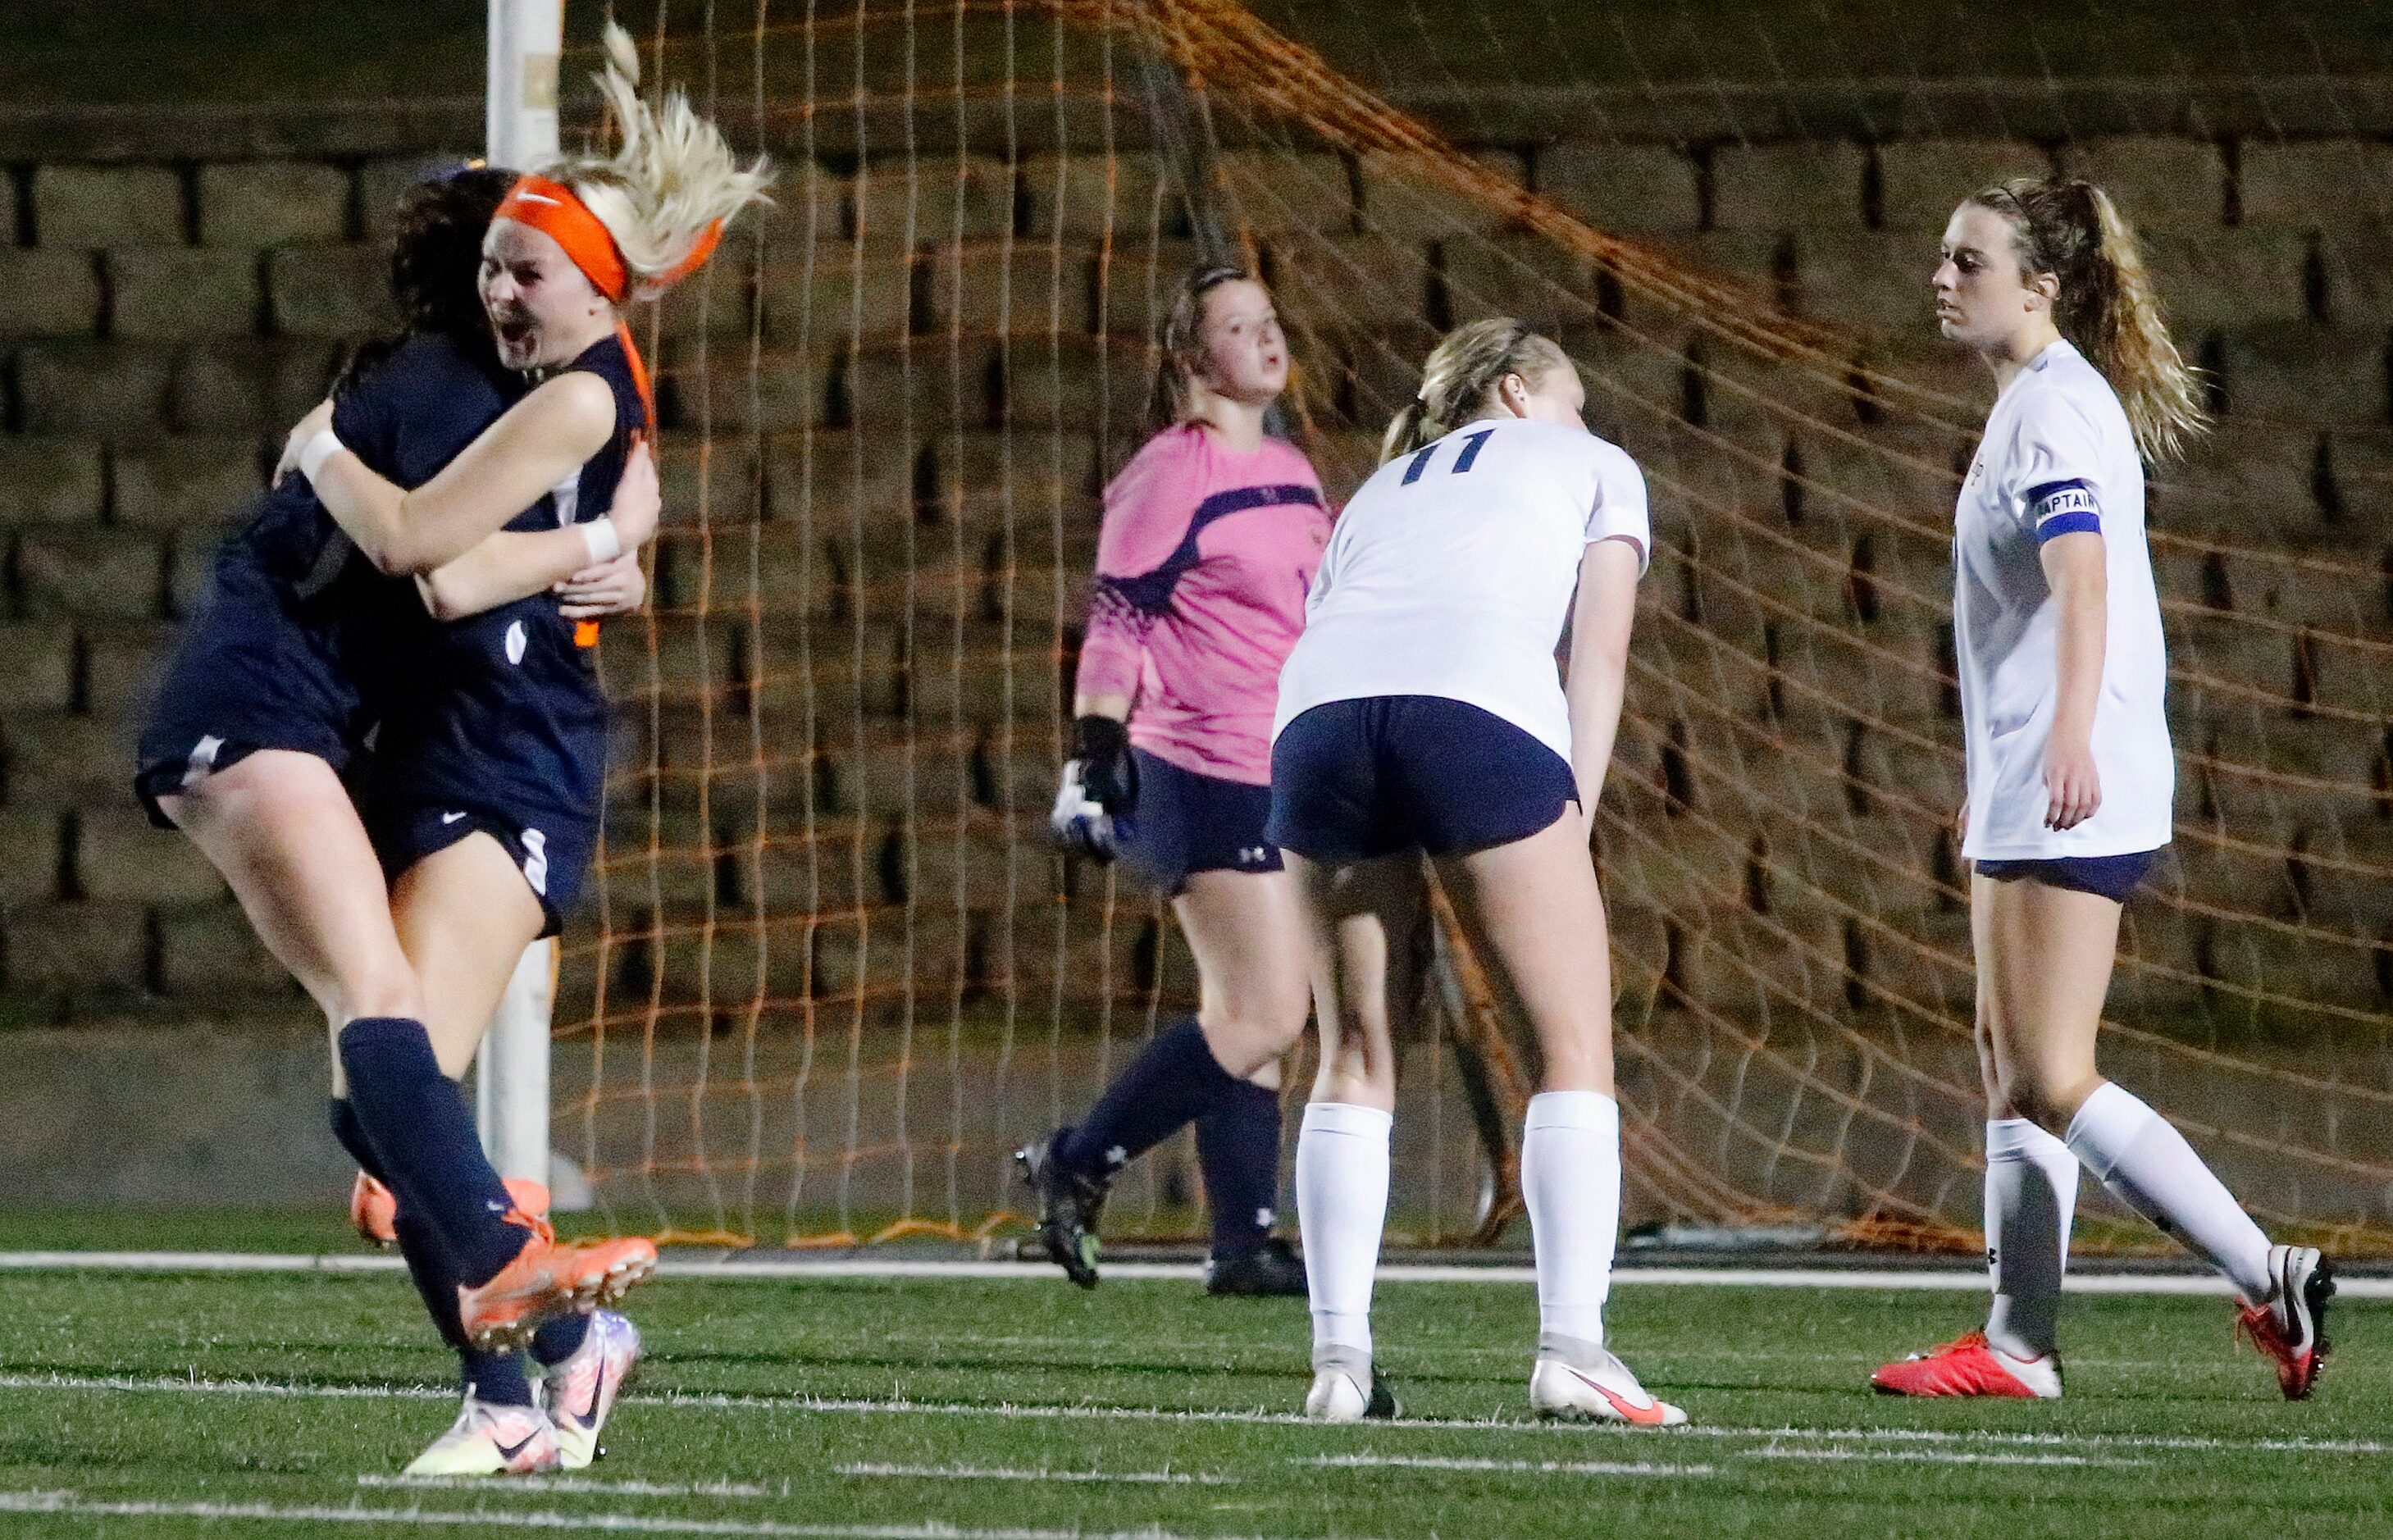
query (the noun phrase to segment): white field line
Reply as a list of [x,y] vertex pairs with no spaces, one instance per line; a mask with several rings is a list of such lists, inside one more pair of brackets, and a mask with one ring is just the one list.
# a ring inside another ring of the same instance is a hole
[[1327,1455],[1297,1460],[1292,1463],[1321,1468],[1410,1468],[1456,1471],[1611,1476],[1708,1476],[1717,1473],[1711,1465],[1669,1465],[1642,1462],[1591,1461],[1580,1462],[1518,1460],[1461,1457],[1415,1456],[1364,1454],[1348,1455]]
[[1939,1450],[1859,1449],[1845,1447],[1798,1449],[1773,1443],[1760,1448],[1737,1452],[1740,1458],[1818,1461],[1906,1462],[1978,1465],[2062,1467],[2138,1467],[2151,1464],[2150,1458],[2011,1452],[1973,1452]]
[[833,1473],[852,1477],[998,1481],[1149,1484],[1169,1485],[1195,1484],[1212,1485],[1236,1484],[1238,1478],[1218,1474],[1165,1471],[1113,1472],[1092,1470],[1059,1470],[1044,1468],[980,1467],[961,1465],[927,1466],[851,1463],[833,1467]]
[[251,1503],[101,1500],[69,1491],[0,1492],[0,1512],[132,1519],[185,1518],[222,1522],[340,1523],[476,1529],[517,1529],[750,1537],[794,1540],[1184,1540],[1160,1529],[1118,1532],[1016,1528],[962,1528],[934,1520],[910,1524],[830,1524],[756,1520],[701,1520],[661,1515],[535,1509],[455,1509]]
[[[1045,1280],[1054,1275],[1045,1263],[867,1257],[761,1256],[752,1252],[719,1257],[667,1255],[656,1275],[674,1279],[758,1280],[867,1279]],[[0,1272],[72,1270],[222,1273],[370,1273],[403,1271],[401,1259],[382,1254],[303,1254],[51,1250],[0,1252]],[[1629,1267],[1616,1269],[1612,1278],[1618,1286],[1680,1286],[1984,1292],[1988,1275],[1981,1269],[1911,1269]],[[2228,1281],[2208,1273],[2096,1273],[2070,1275],[2063,1287],[2074,1294],[2226,1297],[2234,1292]],[[1391,1263],[1377,1269],[1379,1282],[1533,1285],[1535,1269],[1523,1265]],[[1106,1275],[1121,1279],[1196,1280],[1202,1270],[1194,1263],[1126,1262],[1107,1264]],[[2339,1278],[2338,1299],[2393,1299],[2393,1276]]]
[[775,1485],[724,1481],[677,1483],[564,1476],[520,1476],[457,1477],[364,1474],[356,1477],[360,1488],[456,1490],[512,1494],[522,1493],[602,1495],[746,1498],[788,1497],[791,1483],[786,1480]]
[[[2393,1456],[2393,1442],[2299,1437],[2238,1439],[2200,1436],[1879,1428],[1803,1428],[1699,1424],[1645,1435],[1591,1433],[1574,1425],[1491,1418],[1407,1418],[1391,1426],[1404,1429],[1567,1438],[1604,1437],[1709,1438],[1947,1444],[1987,1444],[2077,1450],[2108,1448],[2180,1452],[2292,1453]],[[1298,1412],[1058,1404],[982,1403],[716,1392],[626,1393],[618,1403],[704,1410],[763,1411],[806,1415],[937,1416],[1029,1420],[1075,1420],[1323,1427]],[[425,1386],[320,1386],[264,1380],[214,1380],[185,1377],[0,1374],[0,1390],[242,1395],[298,1398],[454,1401],[453,1390]]]
[[[875,1340],[885,1345],[926,1344],[941,1350],[1066,1350],[1080,1357],[1041,1367],[1105,1367],[1116,1363],[1122,1344],[1079,1336],[894,1331],[882,1333]],[[1533,1356],[1533,1347],[1517,1341],[1495,1346],[1407,1343],[1403,1347],[1403,1360],[1409,1369],[1424,1364],[1446,1362],[1526,1365]],[[1141,1335],[1131,1346],[1142,1354],[1185,1354],[1201,1361],[1186,1365],[1192,1372],[1219,1367],[1220,1342]],[[1697,1355],[1703,1363],[1818,1364],[1820,1355],[1812,1349],[1738,1350],[1706,1347]],[[2145,1371],[2183,1370],[2184,1362],[2089,1357],[2072,1353],[2066,1361],[2072,1372],[2086,1369]],[[806,1339],[798,1338],[791,1356],[803,1362]]]

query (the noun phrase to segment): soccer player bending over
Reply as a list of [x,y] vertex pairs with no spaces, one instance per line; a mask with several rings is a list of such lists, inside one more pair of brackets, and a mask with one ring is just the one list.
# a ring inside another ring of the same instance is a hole
[[1157,413],[1168,422],[1105,489],[1095,599],[1078,669],[1074,748],[1053,820],[1066,847],[1107,861],[1118,852],[1147,885],[1170,899],[1199,971],[1198,1011],[1155,1037],[1081,1121],[1017,1154],[1040,1207],[1040,1234],[1050,1255],[1083,1287],[1097,1284],[1095,1226],[1107,1188],[1125,1164],[1194,1120],[1213,1236],[1205,1282],[1212,1294],[1302,1294],[1303,1268],[1272,1230],[1280,1154],[1279,1059],[1301,1035],[1310,1006],[1309,960],[1292,883],[1263,828],[1270,808],[1270,727],[1279,670],[1303,622],[1302,600],[1331,524],[1316,475],[1301,450],[1264,433],[1265,414],[1288,385],[1287,345],[1268,290],[1237,267],[1201,268],[1184,281],[1165,325]]
[[[1505,998],[1533,1030],[1542,1062],[1522,1135],[1520,1182],[1534,1233],[1540,1323],[1529,1402],[1539,1416],[1654,1426],[1684,1422],[1683,1411],[1653,1398],[1605,1344],[1603,1316],[1615,1244],[1621,1183],[1606,919],[1589,851],[1590,827],[1618,726],[1636,587],[1651,546],[1645,488],[1635,462],[1583,424],[1584,383],[1561,347],[1515,320],[1490,319],[1456,329],[1429,357],[1420,395],[1390,426],[1381,465],[1343,511],[1307,602],[1307,624],[1282,673],[1273,750],[1270,836],[1287,854],[1325,970],[1322,1061],[1297,1148],[1296,1191],[1312,1299],[1314,1378],[1304,1410],[1332,1422],[1398,1414],[1374,1364],[1368,1305],[1388,1198],[1395,1065],[1392,1018],[1413,998],[1410,937],[1425,919],[1425,854]],[[1567,620],[1572,638],[1566,683],[1554,656]]]
[[1985,1220],[1994,1299],[1985,1330],[1876,1371],[1872,1385],[1891,1394],[2057,1398],[2062,1390],[2056,1320],[2081,1163],[2118,1198],[2212,1261],[2243,1296],[2240,1324],[2274,1360],[2284,1396],[2307,1397],[2327,1350],[2322,1320],[2334,1284],[2317,1249],[2273,1245],[2166,1119],[2096,1070],[2097,1026],[2111,977],[2123,904],[2171,837],[2174,765],[2164,707],[2165,663],[2162,620],[2146,539],[2142,456],[2170,459],[2203,424],[2193,378],[2168,337],[2133,235],[2103,191],[2074,178],[2008,181],[1973,195],[1952,215],[1932,283],[1942,334],[1973,348],[1993,370],[1999,394],[1955,506],[1955,633],[1967,760],[1963,854],[1971,860],[1972,931],[1978,978],[1977,1038],[1987,1093]]

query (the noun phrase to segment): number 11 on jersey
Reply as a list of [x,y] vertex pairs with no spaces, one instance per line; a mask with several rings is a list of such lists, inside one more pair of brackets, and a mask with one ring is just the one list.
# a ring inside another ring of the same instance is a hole
[[[1450,469],[1450,474],[1464,474],[1471,470],[1478,455],[1494,430],[1490,427],[1466,436],[1461,449]],[[1442,444],[1443,440],[1419,450],[1410,460],[1402,480],[1401,485],[1411,485],[1422,476],[1431,458]]]

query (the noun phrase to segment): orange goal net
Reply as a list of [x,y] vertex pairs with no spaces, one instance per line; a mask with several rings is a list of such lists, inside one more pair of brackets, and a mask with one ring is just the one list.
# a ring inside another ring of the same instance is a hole
[[[1338,498],[1357,485],[1439,331],[1479,314],[1518,314],[1560,336],[1588,375],[1590,421],[1643,465],[1656,518],[1622,731],[1595,842],[1612,917],[1630,1226],[1764,1226],[1829,1241],[1968,1246],[1978,1226],[1980,1124],[1950,620],[1950,510],[1991,386],[1934,340],[1924,286],[1950,205],[1994,176],[2086,168],[2144,229],[2175,329],[2209,374],[2220,427],[2188,464],[2156,472],[2151,510],[2180,775],[2174,855],[2129,911],[2105,1041],[2106,1068],[2175,1118],[2268,1224],[2382,1251],[2393,1229],[2393,281],[2384,261],[2393,158],[2322,108],[2192,132],[2126,88],[2089,131],[1977,110],[1815,127],[1764,82],[1713,85],[1720,102],[1780,102],[1764,127],[1720,132],[1704,92],[1574,82],[1527,26],[1515,34],[1394,7],[1285,7],[1284,31],[1229,0],[859,0],[848,6],[667,7],[647,20],[650,69],[781,164],[774,205],[646,326],[660,388],[668,506],[647,617],[609,628],[602,655],[621,724],[595,906],[567,936],[556,1047],[557,1135],[621,1226],[770,1246],[1005,1233],[1017,1206],[1007,1152],[1077,1113],[1195,982],[1169,913],[1106,869],[1063,862],[1045,836],[1105,480],[1143,437],[1158,307],[1215,231],[1273,282],[1298,361],[1292,430]],[[1402,1053],[1393,1233],[1425,1243],[1496,1237],[1528,1057],[1463,954],[1445,940],[1427,1027]],[[1194,1233],[1193,1169],[1170,1146],[1127,1175],[1108,1214],[1115,1234]]]

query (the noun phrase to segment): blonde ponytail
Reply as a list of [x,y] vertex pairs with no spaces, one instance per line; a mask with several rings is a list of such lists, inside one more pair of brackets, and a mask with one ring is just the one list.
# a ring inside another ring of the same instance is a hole
[[2190,440],[2209,427],[2201,401],[2200,373],[2185,362],[2168,332],[2137,239],[2106,192],[2088,186],[2098,228],[2098,261],[2111,270],[2109,304],[2099,328],[2098,365],[2120,392],[2139,448],[2151,461],[2161,462],[2179,459]]
[[1380,459],[1381,464],[1410,453],[1443,434],[1434,422],[1428,416],[1425,402],[1418,397],[1398,412],[1384,434]]
[[772,169],[764,156],[741,170],[717,127],[696,113],[681,91],[671,91],[653,108],[638,95],[640,66],[632,37],[620,24],[608,21],[604,36],[608,65],[595,79],[604,96],[619,145],[612,154],[569,156],[546,174],[571,188],[611,235],[634,283],[653,288],[673,281],[701,259],[722,224],[752,202],[763,202]]
[[1466,422],[1485,415],[1504,377],[1515,373],[1535,384],[1554,369],[1573,367],[1561,346],[1518,320],[1497,318],[1470,322],[1448,333],[1433,349],[1424,366],[1420,392],[1392,421],[1383,437],[1380,462],[1383,463],[1414,450]]
[[2119,395],[2140,453],[2154,463],[2177,459],[2210,424],[2202,405],[2200,373],[2186,362],[2168,333],[2138,241],[2106,192],[2081,178],[2014,179],[1982,190],[1969,200],[2004,215],[2014,227],[2023,275],[2051,272],[2060,282],[2053,318],[2061,333],[2085,352]]

